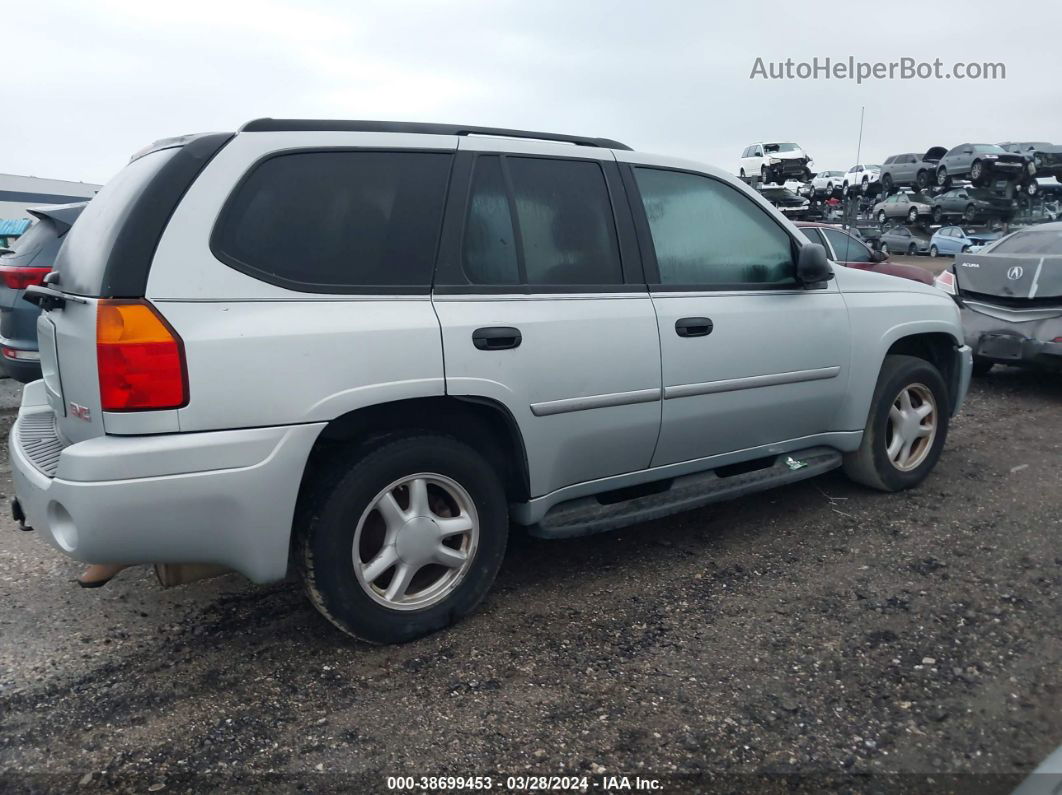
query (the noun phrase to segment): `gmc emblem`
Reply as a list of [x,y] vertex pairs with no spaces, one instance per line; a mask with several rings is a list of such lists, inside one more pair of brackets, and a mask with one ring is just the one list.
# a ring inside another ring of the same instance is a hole
[[69,406],[71,415],[85,421],[91,421],[91,413],[89,408],[70,401]]

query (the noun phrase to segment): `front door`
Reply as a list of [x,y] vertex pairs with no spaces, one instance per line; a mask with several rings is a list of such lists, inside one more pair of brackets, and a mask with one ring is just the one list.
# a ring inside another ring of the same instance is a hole
[[659,323],[664,393],[661,431],[652,464],[659,466],[830,432],[847,385],[850,348],[848,318],[843,300],[833,281],[819,289],[805,289],[795,280],[795,257],[799,244],[773,210],[746,191],[701,173],[634,165],[627,173],[628,188],[633,193],[647,273]]

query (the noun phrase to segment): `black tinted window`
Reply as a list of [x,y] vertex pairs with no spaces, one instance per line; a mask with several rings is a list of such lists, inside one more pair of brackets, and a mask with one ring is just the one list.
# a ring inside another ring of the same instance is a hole
[[[463,257],[466,277],[474,284],[497,285],[615,285],[623,282],[615,225],[604,175],[597,162],[537,158],[484,156],[476,160],[466,225]],[[505,187],[505,168],[512,187],[511,201]],[[515,224],[510,208],[515,207]],[[514,246],[514,238],[522,245]]]
[[736,285],[747,284],[780,285],[795,284],[791,238],[760,206],[737,190],[716,180],[694,174],[637,167],[635,173],[649,223],[662,284],[693,285]]
[[264,279],[295,289],[330,291],[378,286],[427,287],[431,280],[451,157],[449,153],[335,151],[295,153],[273,157],[260,164],[239,187],[224,211],[215,236],[215,251],[231,265]]

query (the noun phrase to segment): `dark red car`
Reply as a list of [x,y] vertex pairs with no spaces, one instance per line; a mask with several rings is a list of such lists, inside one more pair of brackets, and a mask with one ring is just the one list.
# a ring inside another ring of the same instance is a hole
[[874,251],[855,235],[836,225],[812,222],[795,222],[797,226],[811,242],[823,245],[830,259],[847,267],[887,274],[909,279],[930,285],[934,283],[933,276],[926,270],[920,267],[890,261],[887,255],[879,251]]

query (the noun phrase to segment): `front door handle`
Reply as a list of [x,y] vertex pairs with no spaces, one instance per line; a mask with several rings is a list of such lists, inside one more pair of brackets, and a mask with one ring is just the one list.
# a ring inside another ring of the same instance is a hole
[[713,331],[714,325],[711,319],[703,317],[690,317],[677,320],[675,324],[676,333],[681,337],[691,337],[706,336]]
[[518,328],[510,327],[484,327],[474,331],[472,336],[473,344],[477,349],[490,351],[518,348],[522,341],[522,335]]

